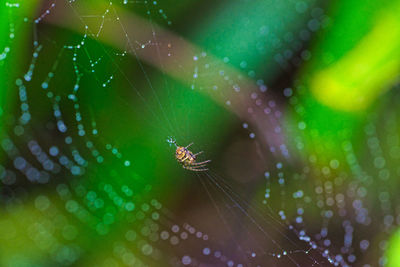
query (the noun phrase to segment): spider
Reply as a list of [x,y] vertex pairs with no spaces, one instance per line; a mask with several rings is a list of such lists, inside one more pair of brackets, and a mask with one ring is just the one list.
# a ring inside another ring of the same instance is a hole
[[181,164],[184,169],[187,169],[193,171],[207,171],[206,164],[212,161],[208,160],[200,162],[196,162],[196,159],[199,154],[203,153],[203,151],[194,154],[194,153],[187,149],[194,143],[191,143],[185,147],[179,146],[175,143],[177,142],[171,138],[166,140],[168,141],[167,142],[176,146],[176,151],[175,156],[177,161]]

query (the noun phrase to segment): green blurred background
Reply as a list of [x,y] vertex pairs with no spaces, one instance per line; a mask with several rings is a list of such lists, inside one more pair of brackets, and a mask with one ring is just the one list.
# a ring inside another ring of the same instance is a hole
[[[239,266],[309,266],[316,262],[323,266],[399,266],[398,245],[399,199],[397,195],[400,152],[398,104],[398,88],[400,60],[400,1],[273,1],[138,1],[8,1],[0,6],[0,70],[1,171],[0,262],[1,266],[55,266],[66,265],[89,266]],[[172,136],[182,147],[194,141],[192,152],[203,151],[202,160],[211,159],[210,172],[199,174],[182,169],[174,159],[174,149],[165,140]],[[312,242],[301,242],[302,230],[311,238]],[[206,248],[211,249],[214,256],[207,256]],[[222,253],[225,258],[215,255],[215,251]]]

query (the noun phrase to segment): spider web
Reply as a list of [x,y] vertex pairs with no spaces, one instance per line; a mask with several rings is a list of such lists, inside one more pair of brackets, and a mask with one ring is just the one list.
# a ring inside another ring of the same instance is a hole
[[[237,43],[215,41],[210,44],[188,32],[185,40],[177,34],[169,15],[174,12],[167,2],[147,1],[113,1],[98,3],[87,1],[51,1],[44,3],[39,14],[29,9],[29,3],[8,1],[2,8],[8,16],[8,31],[0,55],[0,65],[6,78],[3,82],[8,94],[3,99],[1,145],[4,153],[1,167],[2,199],[1,237],[9,241],[1,247],[9,256],[2,258],[2,264],[137,266],[366,266],[384,265],[386,241],[398,221],[397,196],[385,181],[399,172],[394,160],[398,158],[397,111],[383,107],[372,111],[356,130],[346,127],[340,141],[340,152],[333,158],[325,156],[324,149],[309,148],[305,131],[315,126],[306,123],[310,115],[300,100],[305,93],[304,86],[288,75],[312,57],[307,45],[311,35],[329,24],[329,18],[318,2],[298,2],[268,8],[271,13],[289,9],[302,17],[305,23],[293,26],[292,17],[279,21],[263,21],[259,26],[245,15],[237,22],[257,32],[254,44],[244,39]],[[204,151],[201,159],[211,159],[210,172],[196,173],[180,170],[165,139],[171,136],[181,145],[193,143],[192,152]],[[289,76],[290,83],[272,82],[273,73],[265,73],[269,65]],[[264,65],[255,59],[258,55],[274,59]],[[399,97],[393,92],[388,105],[396,105]],[[20,249],[21,244],[32,252],[29,256]],[[199,23],[192,26],[195,33],[201,32]],[[382,112],[389,118],[385,122],[378,119]],[[355,140],[352,131],[363,137]],[[229,53],[232,45],[239,53]],[[285,114],[293,114],[288,121]]]

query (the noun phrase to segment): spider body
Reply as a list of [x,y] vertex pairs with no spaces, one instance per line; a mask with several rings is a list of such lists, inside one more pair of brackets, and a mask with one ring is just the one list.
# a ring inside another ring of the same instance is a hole
[[194,171],[206,171],[208,170],[206,166],[206,164],[210,162],[212,160],[208,160],[201,162],[196,162],[197,155],[198,155],[204,152],[203,151],[196,153],[191,152],[188,148],[194,143],[190,143],[187,147],[178,146],[175,141],[176,140],[168,139],[170,140],[166,140],[171,144],[174,144],[176,147],[175,157],[177,161],[181,164],[183,168]]
[[176,152],[175,156],[178,162],[182,164],[187,166],[190,165],[196,161],[196,157],[194,153],[193,153],[189,150],[187,148],[178,146],[176,150]]

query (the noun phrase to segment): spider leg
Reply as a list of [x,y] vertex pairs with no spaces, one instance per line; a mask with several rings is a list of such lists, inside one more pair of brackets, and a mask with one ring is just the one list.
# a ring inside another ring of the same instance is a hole
[[207,165],[203,164],[205,165],[198,165],[192,166],[193,165],[186,166],[191,170],[200,170],[198,171],[204,170],[202,171],[208,170]]
[[198,169],[203,168],[208,166],[205,164],[201,165],[189,165],[188,167],[195,169]]
[[203,168],[195,168],[188,166],[183,166],[183,168],[188,170],[195,171],[206,171],[209,169]]
[[203,153],[203,151],[199,151],[201,152],[197,152],[196,154],[193,155],[195,156],[199,155]]
[[195,162],[191,164],[192,166],[199,165],[203,165],[208,163],[212,161],[210,160],[205,160],[207,161],[199,162]]
[[208,169],[204,168],[206,169],[191,169],[189,170],[201,172],[208,171]]
[[186,149],[190,147],[193,143],[194,142],[191,143],[185,147]]

